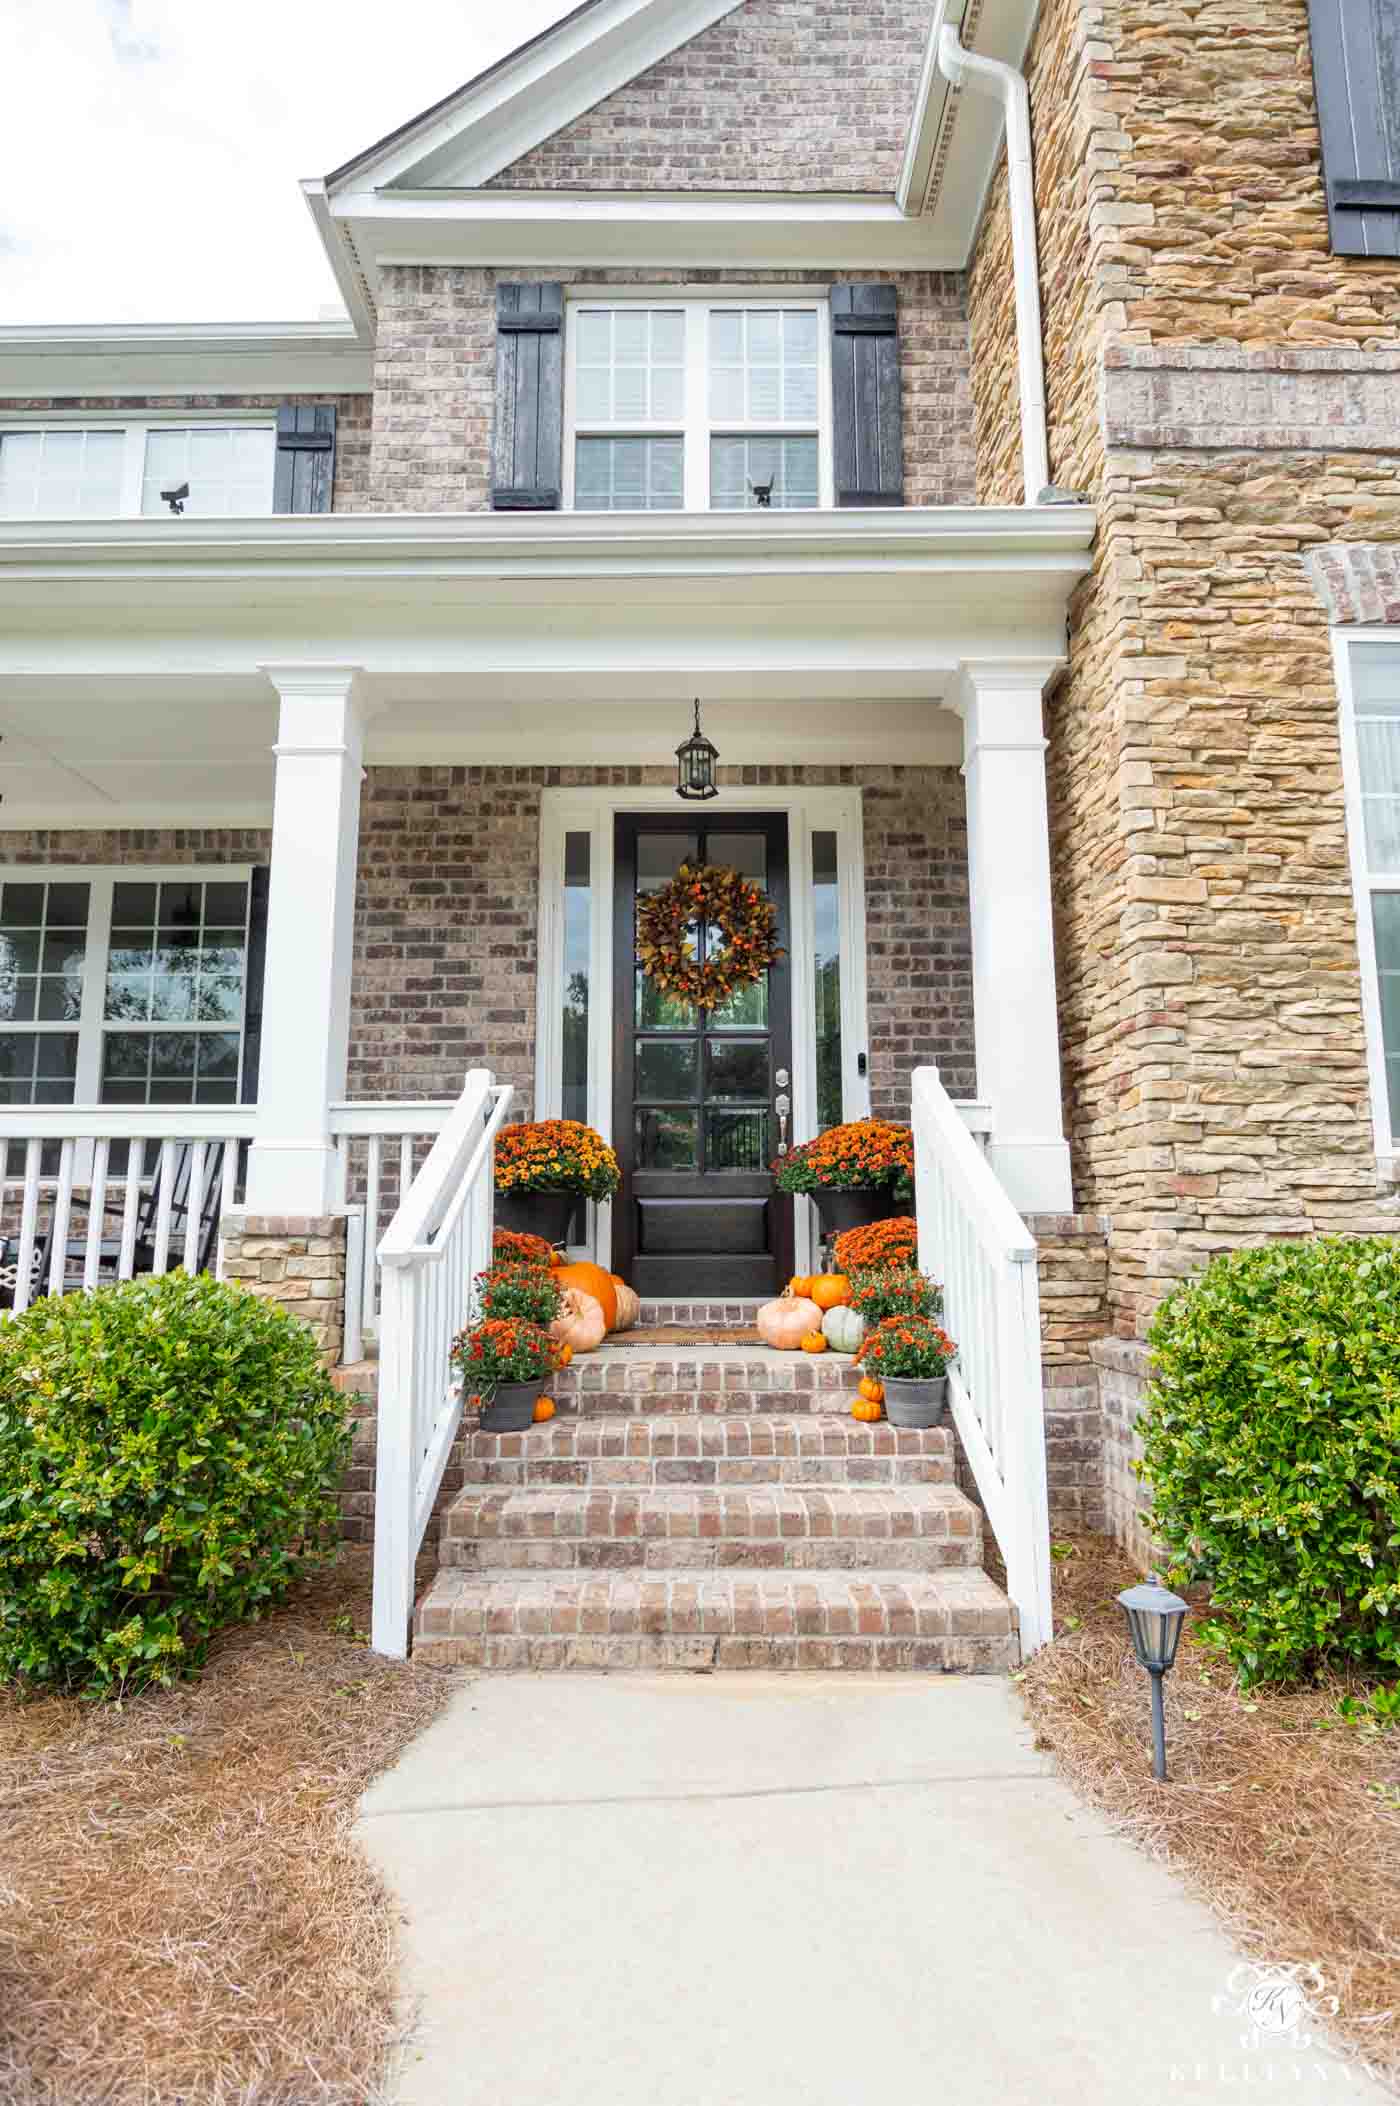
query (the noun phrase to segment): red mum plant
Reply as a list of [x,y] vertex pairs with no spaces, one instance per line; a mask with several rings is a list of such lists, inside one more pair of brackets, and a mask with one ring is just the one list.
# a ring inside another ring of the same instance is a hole
[[873,1334],[868,1335],[856,1357],[876,1380],[928,1380],[943,1377],[957,1354],[957,1345],[937,1323],[930,1320],[895,1317],[885,1320]]
[[478,1308],[483,1317],[521,1320],[547,1329],[559,1314],[562,1304],[562,1291],[552,1271],[535,1264],[506,1263],[495,1265],[478,1276],[475,1282]]
[[489,1401],[499,1387],[547,1381],[560,1364],[560,1349],[541,1327],[518,1319],[487,1318],[461,1333],[453,1344],[452,1360],[461,1372],[464,1388],[471,1397]]
[[903,1266],[852,1274],[849,1306],[864,1317],[868,1326],[873,1328],[892,1318],[934,1319],[942,1312],[942,1294],[938,1285],[912,1266]]

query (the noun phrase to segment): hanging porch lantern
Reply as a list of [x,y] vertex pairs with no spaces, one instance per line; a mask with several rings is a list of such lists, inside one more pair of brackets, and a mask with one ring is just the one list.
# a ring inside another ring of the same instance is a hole
[[714,779],[714,765],[719,757],[717,750],[700,729],[698,697],[694,704],[695,716],[693,733],[676,750],[678,768],[677,793],[682,799],[695,801],[712,799],[719,794]]

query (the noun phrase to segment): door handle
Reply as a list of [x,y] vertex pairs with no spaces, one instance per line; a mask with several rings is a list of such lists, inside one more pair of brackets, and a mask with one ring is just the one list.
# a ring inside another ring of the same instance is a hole
[[791,1101],[787,1093],[777,1095],[775,1102],[775,1109],[779,1122],[779,1133],[778,1156],[785,1157],[788,1152],[787,1132]]

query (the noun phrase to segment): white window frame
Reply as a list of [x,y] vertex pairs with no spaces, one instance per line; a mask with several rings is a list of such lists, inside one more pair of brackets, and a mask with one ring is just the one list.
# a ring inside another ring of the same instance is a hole
[[[164,430],[251,428],[277,432],[276,411],[174,412],[134,417],[115,413],[74,410],[36,412],[25,415],[9,414],[0,406],[0,441],[11,435],[80,430],[102,431],[121,430],[125,435],[118,511],[114,515],[76,514],[62,517],[137,517],[142,516],[142,495],[147,435]],[[274,515],[275,461],[267,516]],[[0,515],[14,520],[60,515]]]
[[[815,941],[812,833],[836,832],[840,909],[843,1120],[870,1115],[870,1081],[858,1064],[868,1045],[863,799],[861,789],[725,786],[703,809],[707,825],[718,815],[758,811],[787,815],[792,932],[791,949],[793,1142],[814,1138],[817,1131],[816,1046],[813,1013]],[[542,1119],[562,1116],[562,1006],[558,998],[563,972],[565,835],[581,831],[590,834],[590,995],[588,1025],[588,1123],[611,1142],[613,1121],[613,1041],[614,819],[618,812],[672,814],[653,788],[546,790],[542,793],[535,1080],[535,1117]],[[570,1253],[606,1264],[612,1251],[611,1204],[588,1205],[588,1243]],[[811,1202],[798,1202],[795,1209],[797,1270],[810,1269],[817,1256],[819,1231]]]
[[[118,882],[142,883],[241,882],[249,889],[245,907],[245,969],[242,1011],[238,1023],[240,1087],[245,1049],[248,987],[246,973],[253,864],[127,865],[0,863],[0,887],[5,883],[85,883],[90,889],[80,1017],[76,1020],[27,1020],[11,1024],[0,1021],[0,1029],[34,1033],[79,1035],[77,1066],[72,1107],[43,1107],[54,1111],[100,1109],[103,1038],[108,1026],[104,1013],[114,891]],[[118,1022],[110,1028],[142,1032],[193,1029],[228,1034],[228,1023],[182,1025],[165,1020],[146,1024]],[[13,1105],[0,1108],[21,1115],[29,1107]]]
[[[607,287],[567,289],[565,307],[564,409],[562,505],[566,511],[575,509],[575,442],[578,437],[681,437],[684,442],[683,511],[710,511],[710,439],[717,436],[817,436],[818,448],[818,510],[834,508],[829,305],[828,294],[803,287],[786,296],[766,286],[760,298],[728,293],[722,296],[689,289],[634,290],[620,296]],[[678,421],[578,422],[576,416],[577,311],[582,307],[614,311],[631,308],[683,311],[686,320],[683,417]],[[715,310],[779,311],[795,309],[810,311],[817,317],[817,413],[814,421],[710,419],[708,396],[708,315]]]
[[1353,646],[1383,644],[1395,651],[1400,674],[1400,630],[1383,627],[1333,628],[1332,649],[1339,708],[1339,731],[1347,836],[1361,976],[1362,1003],[1375,1151],[1383,1175],[1400,1179],[1400,1153],[1391,1121],[1372,903],[1375,893],[1400,892],[1400,872],[1375,874],[1369,870],[1357,723],[1358,717],[1352,659]]

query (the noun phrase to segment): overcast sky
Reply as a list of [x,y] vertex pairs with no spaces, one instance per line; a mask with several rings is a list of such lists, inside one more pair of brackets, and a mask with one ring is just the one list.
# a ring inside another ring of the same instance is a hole
[[0,136],[0,323],[280,320],[315,316],[339,298],[297,183],[340,165],[570,9],[568,0],[288,0],[0,0],[0,76],[7,87]]

